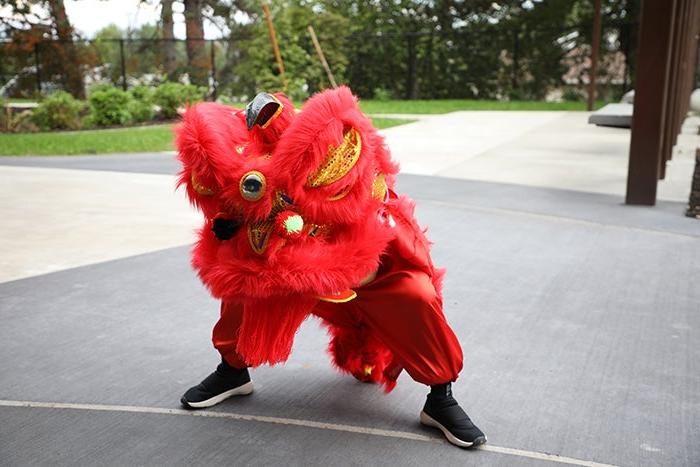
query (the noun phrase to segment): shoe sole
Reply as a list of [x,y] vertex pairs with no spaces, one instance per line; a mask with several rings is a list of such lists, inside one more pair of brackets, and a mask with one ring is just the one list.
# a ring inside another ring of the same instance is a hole
[[209,399],[198,402],[190,402],[183,398],[181,400],[182,405],[186,408],[195,409],[199,409],[211,407],[233,396],[244,395],[250,395],[253,391],[253,386],[252,382],[247,382],[247,383],[227,391],[221,393]]
[[435,420],[423,411],[420,414],[420,421],[423,425],[439,429],[441,430],[448,441],[452,444],[462,448],[466,448],[475,447],[486,443],[487,439],[485,435],[477,438],[471,442],[465,441],[460,439],[455,436],[441,424]]

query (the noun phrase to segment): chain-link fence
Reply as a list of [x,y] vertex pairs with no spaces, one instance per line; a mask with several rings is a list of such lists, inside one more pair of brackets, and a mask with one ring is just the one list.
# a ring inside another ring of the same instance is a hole
[[54,40],[46,40],[24,45],[8,42],[0,44],[0,93],[9,97],[24,97],[48,93],[60,89],[74,91],[75,85],[71,81],[76,75],[83,90],[95,84],[110,84],[121,87],[125,90],[136,85],[155,85],[167,81],[184,81],[206,86],[209,90],[209,97],[216,100],[219,70],[223,65],[226,42],[214,40],[110,39],[65,42]]

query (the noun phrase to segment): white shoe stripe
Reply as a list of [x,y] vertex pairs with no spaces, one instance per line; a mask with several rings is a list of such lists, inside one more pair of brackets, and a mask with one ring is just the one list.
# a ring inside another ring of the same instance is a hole
[[225,400],[230,397],[238,395],[250,395],[253,391],[253,385],[251,380],[249,382],[237,387],[219,394],[209,399],[198,402],[187,402],[187,405],[193,408],[205,408],[213,406]]

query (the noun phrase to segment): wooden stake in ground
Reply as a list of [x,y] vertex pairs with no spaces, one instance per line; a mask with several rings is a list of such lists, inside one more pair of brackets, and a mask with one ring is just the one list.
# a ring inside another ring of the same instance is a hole
[[287,83],[285,75],[285,71],[281,56],[279,49],[275,31],[272,21],[271,15],[268,2],[263,2],[263,5],[262,5],[268,28],[272,45],[273,47],[275,56],[285,91],[287,90]]
[[308,30],[315,48],[328,77],[329,81],[333,88],[337,87],[335,80],[328,64],[326,60],[319,42],[314,31],[313,27],[309,24]]

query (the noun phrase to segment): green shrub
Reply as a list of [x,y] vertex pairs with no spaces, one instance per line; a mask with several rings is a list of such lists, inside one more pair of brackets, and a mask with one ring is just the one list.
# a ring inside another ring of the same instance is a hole
[[89,100],[91,111],[91,118],[93,123],[98,126],[117,125],[121,125],[127,123],[131,120],[131,115],[129,111],[129,104],[131,100],[131,96],[127,93],[115,87],[100,87],[90,95]]
[[169,119],[177,117],[177,108],[198,102],[204,99],[204,88],[191,85],[187,85],[176,83],[167,82],[157,87],[154,93],[154,103],[160,107],[161,116]]
[[387,101],[391,100],[391,92],[383,88],[375,88],[374,90],[374,94],[373,96],[375,100],[382,101]]
[[67,130],[79,129],[81,126],[81,113],[85,107],[84,103],[72,97],[72,95],[64,91],[58,91],[46,97],[34,111],[30,120],[40,128],[46,130],[62,129]]
[[568,88],[564,90],[562,95],[562,99],[567,102],[577,102],[585,100],[585,96],[583,95],[581,91],[575,88]]
[[129,93],[131,97],[128,108],[134,122],[143,122],[152,120],[154,116],[153,99],[153,89],[147,86],[140,85],[130,89]]
[[10,126],[10,131],[21,133],[37,132],[39,130],[38,126],[34,123],[33,118],[33,112],[30,110],[26,110],[12,115]]

